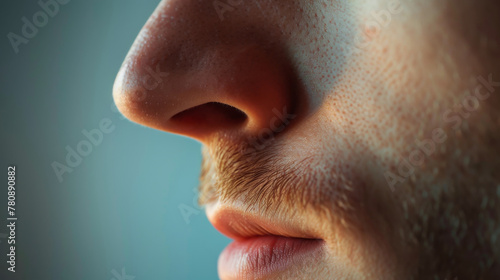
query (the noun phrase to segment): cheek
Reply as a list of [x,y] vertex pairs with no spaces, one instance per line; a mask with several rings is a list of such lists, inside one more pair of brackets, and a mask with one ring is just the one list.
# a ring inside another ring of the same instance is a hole
[[[323,87],[317,90],[323,93],[321,101],[317,114],[321,116],[313,121],[322,125],[324,132],[320,134],[353,154],[362,155],[363,159],[382,167],[386,167],[397,162],[401,154],[406,154],[412,151],[415,146],[415,141],[431,138],[434,130],[438,128],[448,129],[453,114],[444,114],[450,110],[456,111],[455,105],[461,102],[468,90],[473,90],[473,85],[470,80],[474,75],[476,65],[473,60],[466,62],[469,66],[465,67],[458,62],[464,57],[472,57],[466,48],[451,48],[461,42],[457,39],[443,34],[449,34],[446,30],[439,30],[439,19],[431,18],[421,26],[409,25],[413,17],[419,17],[402,11],[399,15],[392,15],[392,20],[383,30],[372,36],[368,44],[363,45],[362,51],[343,52],[339,50],[342,44],[334,45],[337,49],[331,57],[335,58],[346,55],[343,59],[319,60],[314,69],[322,69],[312,75],[318,81],[316,87]],[[355,15],[352,32],[352,40],[341,40],[355,49],[360,37],[368,36],[363,27],[367,21],[365,14],[372,14],[365,11],[364,15]]]

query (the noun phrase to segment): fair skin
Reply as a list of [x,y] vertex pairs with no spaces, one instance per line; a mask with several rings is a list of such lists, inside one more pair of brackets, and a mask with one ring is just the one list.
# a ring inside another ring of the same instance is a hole
[[[220,1],[227,6],[214,6],[217,1],[163,0],[149,19],[127,56],[115,82],[114,97],[119,110],[132,121],[157,129],[194,138],[202,142],[204,159],[200,187],[201,203],[206,206],[208,219],[224,234],[236,240],[234,254],[223,254],[219,261],[219,276],[223,279],[498,279],[500,275],[500,214],[500,145],[500,115],[496,110],[500,104],[499,5],[495,1],[438,0],[413,1],[375,0],[290,0]],[[239,254],[242,244],[251,244],[255,254]],[[282,236],[272,242],[262,236]],[[295,245],[314,249],[292,250]],[[161,75],[151,76],[151,71],[161,71]]]

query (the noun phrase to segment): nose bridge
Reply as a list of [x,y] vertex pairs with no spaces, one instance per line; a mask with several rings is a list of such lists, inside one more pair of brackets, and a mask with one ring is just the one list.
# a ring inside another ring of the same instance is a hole
[[[285,107],[291,108],[290,90],[286,68],[279,57],[257,37],[239,36],[238,32],[245,29],[244,23],[234,27],[220,20],[210,1],[178,0],[174,1],[162,1],[137,37],[119,72],[114,85],[114,99],[120,111],[131,120],[157,129],[186,135],[203,141],[206,136],[221,129],[245,131],[249,133],[262,127],[267,127],[276,110],[281,111]],[[236,115],[242,122],[234,122]]]

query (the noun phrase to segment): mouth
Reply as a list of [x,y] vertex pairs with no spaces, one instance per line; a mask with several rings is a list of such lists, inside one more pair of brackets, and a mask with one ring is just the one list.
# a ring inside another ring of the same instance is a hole
[[283,272],[290,270],[300,270],[305,261],[318,259],[322,258],[326,246],[324,241],[316,237],[305,229],[297,225],[293,225],[293,222],[284,224],[276,219],[263,218],[238,209],[220,205],[220,203],[215,203],[207,206],[207,215],[210,221],[216,229],[234,241],[225,248],[219,257],[218,264],[219,275],[221,279],[270,279]]

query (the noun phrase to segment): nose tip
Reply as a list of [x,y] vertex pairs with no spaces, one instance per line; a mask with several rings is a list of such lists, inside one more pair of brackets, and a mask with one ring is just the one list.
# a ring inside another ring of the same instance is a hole
[[[231,29],[215,20],[198,20],[199,24],[188,21],[166,22],[163,18],[176,18],[168,13],[190,9],[189,0],[175,7],[160,5],[140,33],[128,54],[116,78],[113,90],[114,100],[119,110],[129,119],[140,124],[172,133],[188,136],[204,142],[213,135],[220,132],[229,133],[254,134],[270,126],[279,126],[280,119],[276,117],[276,111],[291,110],[294,106],[289,72],[282,59],[273,54],[273,48],[263,48],[261,43],[251,40],[241,41],[231,33],[239,32],[242,27]],[[221,41],[215,37],[235,38]],[[204,16],[191,13],[192,18]],[[184,11],[184,17],[190,12]]]

